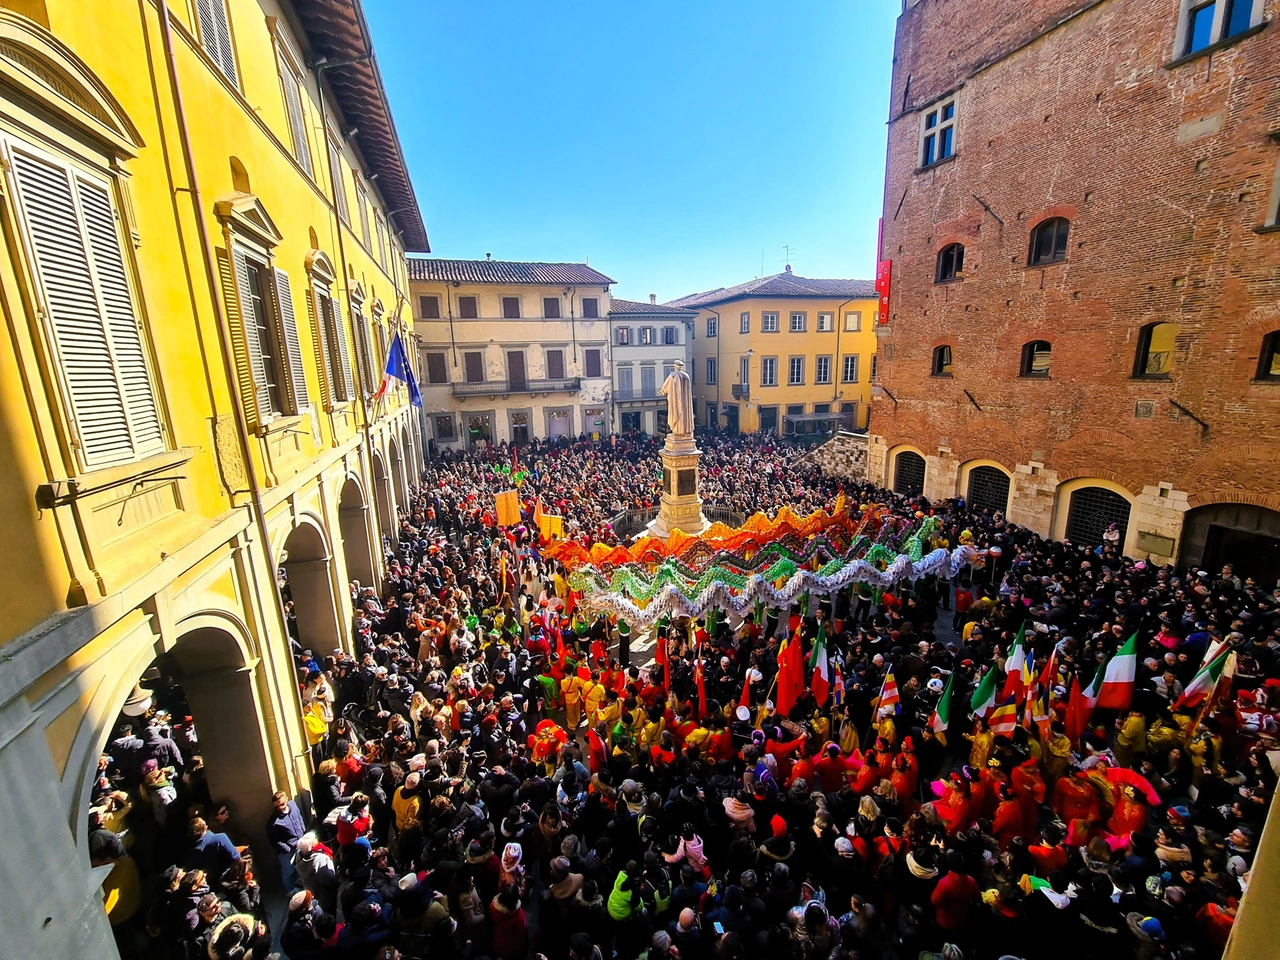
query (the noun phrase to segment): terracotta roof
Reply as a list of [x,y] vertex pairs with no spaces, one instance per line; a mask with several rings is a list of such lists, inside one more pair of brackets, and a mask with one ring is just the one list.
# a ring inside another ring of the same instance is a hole
[[641,302],[612,298],[610,305],[609,316],[658,315],[666,316],[693,317],[697,315],[695,310],[661,304],[655,304],[647,302]]
[[407,259],[409,279],[419,281],[442,281],[484,284],[607,285],[616,281],[584,264],[568,263],[517,262],[494,260],[463,260],[411,257]]
[[673,306],[696,308],[730,301],[747,297],[793,298],[845,298],[878,299],[873,281],[853,279],[813,279],[801,277],[789,272],[755,279],[732,287],[716,289],[688,295],[669,302]]
[[293,6],[303,26],[317,66],[327,82],[331,95],[347,124],[359,131],[352,137],[370,173],[377,176],[376,187],[391,208],[386,212],[400,233],[407,251],[430,252],[428,237],[415,196],[373,50],[372,42],[360,0],[294,0]]

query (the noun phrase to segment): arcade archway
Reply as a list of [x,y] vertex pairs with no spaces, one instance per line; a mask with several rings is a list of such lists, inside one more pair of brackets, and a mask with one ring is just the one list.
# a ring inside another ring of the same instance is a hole
[[1260,584],[1270,585],[1280,579],[1280,512],[1252,504],[1218,503],[1199,507],[1188,512],[1184,518],[1180,564],[1184,567],[1199,565],[1216,575],[1224,564],[1231,564],[1236,575],[1242,578],[1252,577]]
[[[382,536],[389,537],[394,541],[397,528],[394,522],[395,510],[395,500],[391,488],[391,482],[382,455],[375,451],[372,456],[372,463],[375,489],[374,493]],[[381,554],[382,547],[380,542],[378,548]]]
[[362,586],[375,585],[369,518],[369,508],[365,500],[363,492],[355,478],[349,477],[341,490],[339,504],[339,515],[340,531],[348,578],[358,580]]
[[292,618],[289,622],[289,629],[303,646],[323,655],[339,647],[346,647],[339,622],[332,579],[332,557],[320,529],[304,521],[292,530],[282,549],[279,566],[283,572],[282,592],[285,599],[292,601]]

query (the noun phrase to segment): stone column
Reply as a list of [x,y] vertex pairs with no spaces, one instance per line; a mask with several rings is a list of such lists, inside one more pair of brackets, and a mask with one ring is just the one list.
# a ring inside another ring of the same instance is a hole
[[663,488],[658,516],[646,527],[646,534],[665,540],[675,528],[689,535],[698,535],[711,525],[702,514],[700,498],[698,494],[698,465],[701,454],[693,439],[688,437],[677,438],[669,433],[660,453],[663,466]]

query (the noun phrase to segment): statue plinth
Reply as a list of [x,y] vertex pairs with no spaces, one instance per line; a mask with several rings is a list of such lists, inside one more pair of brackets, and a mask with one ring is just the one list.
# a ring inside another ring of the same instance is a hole
[[702,534],[710,525],[702,513],[702,502],[698,494],[698,466],[701,454],[692,437],[669,434],[660,452],[663,468],[663,488],[658,515],[645,530],[646,535],[666,540],[676,528],[689,535]]

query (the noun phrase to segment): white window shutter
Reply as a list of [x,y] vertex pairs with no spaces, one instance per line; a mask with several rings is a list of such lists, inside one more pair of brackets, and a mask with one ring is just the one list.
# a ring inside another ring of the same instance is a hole
[[328,302],[327,293],[321,291],[313,282],[311,295],[308,299],[308,309],[311,315],[314,344],[321,388],[322,400],[326,410],[331,408],[334,401],[334,393],[329,362],[329,344],[324,305]]
[[17,151],[13,162],[22,208],[28,227],[52,335],[59,359],[85,466],[126,459],[134,453],[124,389],[114,363],[109,331],[92,270],[91,258],[67,168]]
[[282,60],[280,64],[280,70],[295,156],[299,163],[309,176],[313,175],[312,161],[307,136],[300,83],[290,66]]
[[332,326],[332,341],[336,344],[338,353],[337,359],[341,370],[340,399],[346,401],[353,399],[354,391],[347,335],[338,302],[330,297],[328,311]]
[[354,337],[353,345],[356,353],[356,362],[360,391],[366,397],[369,393],[369,361],[366,337],[362,335],[367,326],[365,319],[358,309],[355,303],[352,303],[349,313]]
[[380,379],[375,357],[368,322],[361,322],[359,332],[363,342],[367,368],[366,395],[372,395],[378,388]]
[[255,318],[246,312],[252,308],[247,260],[239,250],[235,250],[233,255],[234,265],[234,283],[243,352],[242,383],[242,398],[245,408],[246,418],[252,428],[259,428],[269,423],[272,415],[270,396],[267,385],[266,369]]
[[286,272],[278,268],[274,270],[275,276],[275,296],[288,372],[292,413],[300,416],[310,404],[297,327],[296,317],[289,278]]
[[197,13],[202,46],[234,86],[238,84],[234,56],[224,0],[196,0]]

